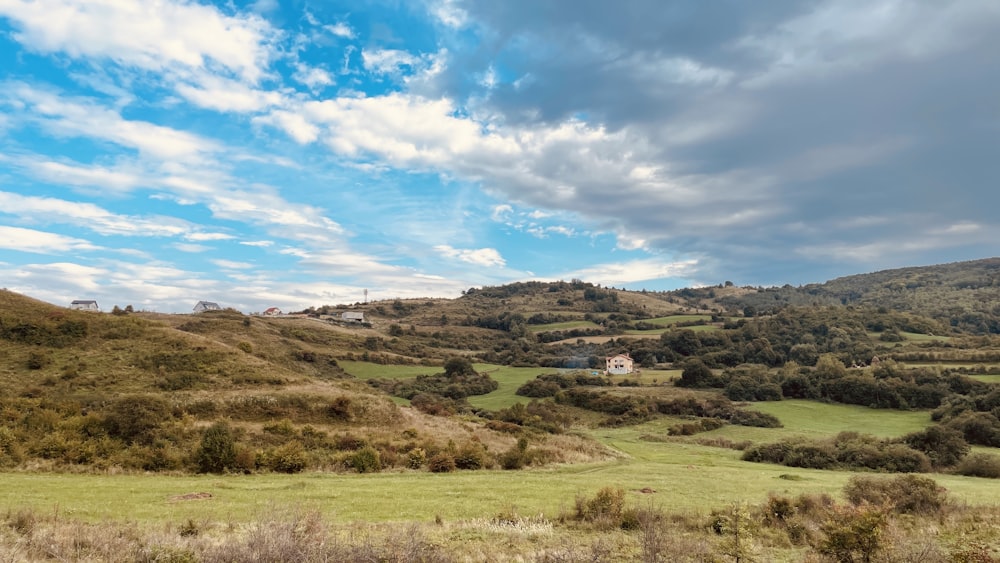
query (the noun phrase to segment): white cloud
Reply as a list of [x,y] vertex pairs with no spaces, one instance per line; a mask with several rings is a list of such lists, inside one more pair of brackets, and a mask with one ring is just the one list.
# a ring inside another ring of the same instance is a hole
[[491,217],[493,221],[499,222],[503,222],[507,220],[513,212],[512,206],[507,204],[500,204],[493,207]]
[[283,130],[296,141],[301,144],[307,144],[315,141],[319,138],[320,129],[300,114],[282,110],[276,110],[265,116],[261,116],[254,118],[254,123],[260,125],[269,125]]
[[239,244],[247,246],[263,248],[267,248],[274,245],[274,241],[265,240],[260,241],[241,241]]
[[617,263],[608,263],[596,265],[564,274],[558,279],[582,279],[605,285],[621,285],[664,278],[673,278],[689,276],[693,273],[698,265],[698,260],[667,261],[657,258],[651,258]]
[[114,214],[94,204],[82,202],[75,202],[53,198],[35,197],[0,191],[0,213],[21,215],[30,220],[51,223],[68,223],[84,227],[103,235],[146,236],[177,236],[191,231],[194,226],[186,221],[172,217],[160,216],[130,216]]
[[249,86],[245,83],[227,78],[203,74],[195,77],[194,83],[181,82],[177,84],[175,88],[178,93],[192,103],[199,107],[224,112],[233,112],[244,113],[261,111],[269,107],[280,105],[283,100],[283,96],[277,92],[262,90]]
[[187,132],[143,121],[125,120],[119,113],[86,100],[63,98],[55,94],[20,83],[7,83],[4,97],[9,104],[23,105],[26,114],[24,118],[37,122],[54,133],[60,135],[103,139],[125,147],[133,148],[154,158],[191,162],[201,160],[206,154],[221,151],[220,144]]
[[195,232],[185,235],[185,239],[193,241],[206,241],[229,240],[235,238],[233,235],[215,232]]
[[472,264],[487,267],[503,267],[507,263],[497,250],[492,248],[470,249],[457,249],[447,245],[438,245],[433,248],[443,256],[455,259]]
[[129,191],[143,184],[143,178],[140,171],[125,167],[110,168],[98,165],[83,166],[76,164],[69,164],[45,160],[36,159],[25,161],[25,165],[31,168],[37,177],[54,184],[68,185],[80,187],[100,187],[114,191]]
[[421,58],[404,51],[391,49],[362,49],[362,60],[366,69],[373,72],[381,74],[393,74],[401,71],[405,67],[409,67],[415,71],[425,63]]
[[84,251],[93,251],[101,248],[85,240],[54,233],[9,226],[0,226],[0,248],[25,252],[44,254],[55,254],[61,252]]
[[355,32],[348,24],[341,22],[336,23],[323,26],[324,29],[335,36],[350,39],[355,38]]
[[460,28],[466,25],[468,21],[468,14],[461,8],[457,6],[455,0],[437,0],[429,3],[429,11],[434,17],[447,26],[454,28]]
[[936,229],[930,230],[931,234],[950,235],[959,235],[972,234],[983,230],[983,225],[970,221],[962,221],[950,225],[942,229]]
[[295,71],[292,76],[297,81],[305,85],[314,91],[318,90],[322,87],[333,85],[335,81],[331,73],[324,69],[310,66],[300,63],[295,65]]
[[210,261],[217,266],[224,269],[232,269],[236,270],[247,269],[251,269],[255,267],[254,264],[245,262],[234,261],[222,259],[214,259]]
[[254,14],[227,16],[214,7],[185,1],[125,2],[114,0],[89,0],[85,2],[70,0],[6,0],[0,4],[0,13],[14,21],[16,40],[35,51],[47,53],[64,52],[74,57],[108,58],[124,65],[160,72],[176,69],[201,69],[219,67],[250,82],[256,82],[264,74],[272,56],[270,44],[275,40],[276,33],[265,20]]

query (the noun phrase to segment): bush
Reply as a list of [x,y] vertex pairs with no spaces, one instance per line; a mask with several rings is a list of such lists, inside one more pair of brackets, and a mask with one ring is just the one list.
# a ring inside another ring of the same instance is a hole
[[452,455],[446,452],[441,452],[431,457],[428,461],[428,467],[430,471],[436,473],[451,472],[456,469],[455,459]]
[[368,445],[354,452],[350,459],[350,465],[359,473],[376,473],[381,471],[382,467],[382,462],[380,452],[373,447]]
[[51,358],[47,352],[39,351],[30,351],[26,364],[27,368],[33,370],[39,370],[45,367],[51,363]]
[[468,442],[454,455],[455,468],[469,470],[475,470],[484,468],[487,464],[487,454],[485,449],[481,444],[474,442]]
[[840,562],[871,561],[874,556],[883,546],[883,531],[887,524],[887,516],[875,507],[849,507],[834,511],[833,517],[826,521],[821,528],[826,537],[816,549],[823,555],[827,555]]
[[577,519],[589,521],[600,521],[606,523],[620,523],[624,508],[625,493],[623,489],[618,487],[604,487],[598,491],[594,497],[590,499],[581,496],[576,499],[575,506]]
[[228,424],[223,421],[214,424],[204,432],[199,449],[196,454],[196,460],[199,472],[206,473],[220,473],[236,467],[236,455],[235,440]]
[[751,427],[772,428],[779,428],[783,426],[779,419],[773,415],[756,411],[740,410],[736,409],[729,420],[731,424]]
[[912,448],[925,453],[935,467],[948,467],[956,464],[969,453],[970,447],[960,431],[939,425],[934,425],[920,432],[911,433],[903,438],[904,442]]
[[955,469],[955,472],[961,475],[978,477],[993,478],[1000,478],[1000,457],[982,453],[978,453],[969,456],[962,460]]
[[121,398],[113,402],[105,419],[106,428],[109,435],[128,443],[148,444],[152,442],[162,422],[170,417],[171,412],[168,404],[162,399],[155,396],[135,395]]
[[545,381],[540,379],[536,379],[527,382],[518,388],[515,392],[516,395],[536,398],[551,397],[555,395],[561,388],[557,383],[550,381]]
[[414,448],[407,453],[407,466],[411,469],[420,469],[427,461],[427,456],[426,451],[422,448]]
[[885,507],[899,513],[908,513],[931,514],[939,511],[947,502],[947,491],[930,478],[916,475],[905,475],[892,478],[881,478],[862,476],[853,476],[844,487],[844,495],[854,505],[866,504]]
[[303,471],[307,465],[307,460],[305,450],[302,444],[297,441],[292,441],[273,450],[268,457],[266,465],[273,471],[285,473],[297,473]]

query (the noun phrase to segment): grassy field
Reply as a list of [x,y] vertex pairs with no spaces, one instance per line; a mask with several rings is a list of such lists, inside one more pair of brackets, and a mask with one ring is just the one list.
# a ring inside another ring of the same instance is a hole
[[[475,407],[495,410],[508,407],[518,402],[528,402],[526,398],[514,395],[517,388],[541,374],[557,372],[557,368],[518,368],[487,364],[473,364],[477,372],[487,372],[499,385],[497,390],[486,395],[469,397],[467,401]],[[344,360],[338,363],[348,373],[360,379],[384,378],[389,379],[403,379],[414,378],[420,375],[430,375],[443,372],[443,368],[431,366],[389,365],[382,365],[366,362]],[[401,399],[394,399],[399,404],[406,404],[409,402]]]
[[568,321],[564,322],[535,325],[528,325],[528,330],[531,332],[536,333],[561,330],[566,330],[586,328],[601,328],[598,324],[585,320],[577,320],[575,321]]
[[646,319],[642,322],[644,322],[666,326],[672,326],[684,322],[706,321],[707,322],[711,320],[711,315],[672,315],[670,316]]
[[485,364],[475,364],[476,371],[488,372],[491,377],[499,383],[498,389],[486,395],[468,397],[468,402],[475,407],[495,410],[508,407],[518,402],[527,403],[531,399],[515,395],[515,390],[528,381],[534,379],[539,375],[547,373],[554,373],[562,370],[554,368],[520,368],[500,366],[493,366]]
[[[576,495],[591,495],[604,486],[623,487],[631,503],[651,503],[673,511],[703,514],[737,500],[760,502],[771,492],[792,495],[821,492],[838,495],[851,472],[810,470],[739,461],[740,452],[679,441],[649,441],[645,436],[662,433],[668,420],[633,427],[595,430],[592,435],[624,455],[617,461],[506,472],[497,470],[438,474],[404,471],[366,475],[311,473],[292,475],[267,474],[244,476],[95,475],[16,473],[0,473],[0,510],[25,507],[87,521],[124,519],[145,523],[197,521],[243,522],[280,507],[295,506],[319,511],[335,522],[433,521],[437,517],[450,521],[493,515],[512,507],[522,514],[543,514],[550,518],[571,510]],[[957,498],[973,504],[1000,505],[1000,489],[993,480],[945,475],[932,475]],[[836,422],[806,417],[804,431],[818,434],[854,428],[855,415],[825,408],[821,412],[834,415]],[[887,411],[869,411],[867,421],[869,427],[904,429],[919,426],[918,419],[905,423]],[[211,499],[179,501],[180,495],[209,492]],[[790,431],[776,429],[774,437]]]
[[1000,374],[990,374],[986,375],[974,375],[968,376],[974,379],[987,383],[996,384],[1000,384]]

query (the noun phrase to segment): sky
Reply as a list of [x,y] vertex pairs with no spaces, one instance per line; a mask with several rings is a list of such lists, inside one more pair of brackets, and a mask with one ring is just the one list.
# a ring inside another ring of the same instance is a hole
[[627,289],[665,290],[733,281],[738,285],[800,285],[863,272],[997,256],[1000,229],[1000,4],[994,0],[774,0],[762,3],[733,0],[506,0],[499,2],[452,0],[201,0],[0,0],[0,286],[60,305],[79,299],[160,312],[188,312],[200,299],[249,312],[399,298],[458,297],[465,289],[523,280],[578,280]]

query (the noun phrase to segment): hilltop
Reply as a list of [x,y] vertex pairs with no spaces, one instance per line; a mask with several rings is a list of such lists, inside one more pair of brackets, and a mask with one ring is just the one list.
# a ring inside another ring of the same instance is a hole
[[[576,432],[596,425],[629,425],[675,408],[675,401],[799,397],[855,402],[848,390],[817,386],[807,393],[787,387],[797,369],[809,384],[816,372],[833,365],[836,377],[848,375],[843,368],[881,362],[1000,362],[1000,344],[992,337],[1000,307],[997,258],[973,262],[878,272],[803,287],[757,288],[726,284],[666,292],[628,291],[582,282],[529,282],[469,289],[457,299],[411,299],[346,305],[322,305],[281,317],[248,316],[233,310],[177,315],[125,312],[106,314],[68,310],[7,291],[0,292],[0,352],[2,356],[0,466],[107,468],[184,471],[213,469],[198,462],[210,429],[228,443],[224,469],[244,471],[355,470],[400,466],[434,470],[435,456],[470,468],[605,459],[613,453]],[[932,393],[911,377],[913,388],[884,390],[886,405],[940,405],[950,392],[939,384]],[[637,379],[600,379],[605,357],[625,352],[645,374]],[[726,422],[749,420],[735,406],[719,403],[706,408]],[[340,322],[333,312],[348,309],[364,313],[365,323]],[[685,383],[694,360],[705,371]],[[708,392],[662,385],[670,380]]]

